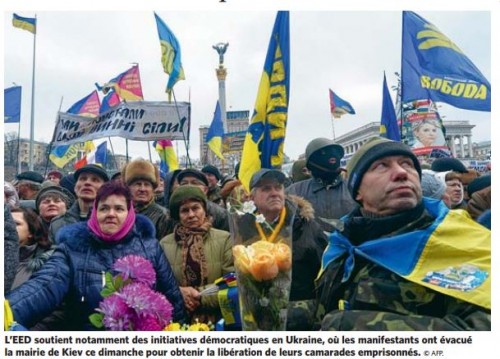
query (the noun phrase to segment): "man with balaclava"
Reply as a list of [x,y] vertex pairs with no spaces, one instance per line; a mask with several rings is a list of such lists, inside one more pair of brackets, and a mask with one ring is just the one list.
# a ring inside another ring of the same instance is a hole
[[302,197],[311,203],[315,211],[315,217],[318,218],[323,230],[330,232],[334,231],[336,223],[340,223],[339,219],[348,213],[355,207],[355,203],[350,195],[343,177],[340,162],[344,154],[344,149],[333,141],[325,138],[316,138],[307,145],[305,154],[306,160],[306,166],[311,172],[312,178],[292,184],[286,189],[287,194],[296,195]]

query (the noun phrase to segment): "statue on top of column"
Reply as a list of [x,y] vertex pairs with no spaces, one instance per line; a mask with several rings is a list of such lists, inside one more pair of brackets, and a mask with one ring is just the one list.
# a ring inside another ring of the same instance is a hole
[[229,44],[230,43],[218,43],[212,46],[214,50],[216,50],[219,55],[219,64],[222,65],[224,60],[224,54],[226,51]]

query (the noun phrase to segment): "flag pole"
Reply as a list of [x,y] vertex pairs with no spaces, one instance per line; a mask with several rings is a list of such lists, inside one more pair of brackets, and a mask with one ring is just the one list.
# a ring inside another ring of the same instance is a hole
[[112,156],[113,154],[113,159],[115,167],[119,172],[121,170],[118,167],[117,161],[115,155],[114,149],[112,144],[111,137],[108,136],[108,138],[111,148]]
[[152,157],[151,150],[150,141],[147,141],[147,144],[149,156],[149,160],[152,164]]
[[336,136],[335,132],[334,121],[335,123],[335,118],[332,113],[331,115],[332,130],[333,134],[333,140],[335,141]]
[[[29,170],[33,171],[34,167],[33,161],[34,137],[34,109],[35,87],[35,62],[36,56],[35,58],[36,50],[36,29],[34,34],[33,49],[33,56],[32,79],[32,88],[31,105],[30,138],[29,162]],[[36,13],[35,16],[35,24],[37,24],[36,19]]]
[[20,129],[21,121],[19,118],[18,127],[18,131],[17,148],[17,165],[16,163],[17,171],[16,175],[17,174],[21,173],[21,169],[20,152]]
[[[185,134],[184,129],[182,132],[184,145],[185,145],[187,161],[189,165],[189,167],[193,167],[192,166],[191,160],[189,154],[189,144]],[[179,111],[176,99],[175,93],[173,87],[171,91],[174,99],[174,102],[178,117],[180,123],[181,120]]]
[[[44,178],[47,174],[47,171],[49,163],[50,158],[50,154],[52,150],[52,145],[53,141],[49,142],[49,147],[47,153],[47,158],[44,173]],[[55,137],[55,134],[59,118],[60,117],[56,116],[57,117],[56,124],[54,128],[53,136],[52,141]],[[58,111],[58,113],[61,111],[63,100],[64,97],[62,95]]]

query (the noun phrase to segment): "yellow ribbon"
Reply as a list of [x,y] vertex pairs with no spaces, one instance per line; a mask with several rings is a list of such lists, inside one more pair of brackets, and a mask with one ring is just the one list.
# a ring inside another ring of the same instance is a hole
[[287,208],[283,207],[282,212],[281,210],[279,221],[277,225],[273,230],[270,236],[269,237],[265,235],[264,231],[262,228],[261,224],[258,222],[256,222],[256,226],[260,236],[266,240],[267,241],[274,243],[284,223],[286,215],[286,209]]

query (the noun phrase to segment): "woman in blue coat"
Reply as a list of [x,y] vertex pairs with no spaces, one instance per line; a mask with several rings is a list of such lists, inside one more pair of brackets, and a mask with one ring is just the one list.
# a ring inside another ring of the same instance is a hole
[[89,221],[65,226],[58,233],[57,237],[58,246],[54,253],[42,268],[27,282],[10,293],[6,298],[9,302],[16,322],[24,326],[28,327],[50,313],[64,301],[67,313],[69,313],[66,330],[83,330],[92,328],[88,316],[94,312],[103,298],[100,293],[105,282],[105,272],[112,272],[112,267],[116,260],[130,254],[143,257],[151,262],[156,272],[156,283],[154,289],[164,294],[173,307],[173,320],[183,322],[185,316],[183,299],[177,282],[156,237],[154,226],[148,218],[135,214],[129,190],[121,184],[110,182],[101,187],[97,195]]

